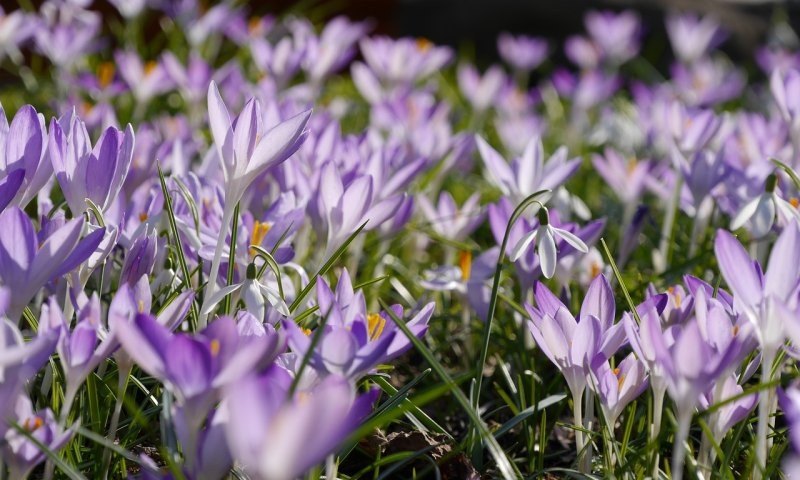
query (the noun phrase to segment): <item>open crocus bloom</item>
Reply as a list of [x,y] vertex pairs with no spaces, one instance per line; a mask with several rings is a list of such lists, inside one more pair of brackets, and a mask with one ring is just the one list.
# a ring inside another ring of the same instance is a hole
[[254,478],[268,480],[290,480],[322,460],[347,437],[370,411],[380,390],[374,389],[363,395],[358,395],[350,382],[343,378],[335,375],[328,377],[311,390],[291,392],[292,378],[286,371],[274,365],[260,376],[249,376],[231,385],[226,396],[226,406],[228,410],[227,437],[232,451],[245,471]]

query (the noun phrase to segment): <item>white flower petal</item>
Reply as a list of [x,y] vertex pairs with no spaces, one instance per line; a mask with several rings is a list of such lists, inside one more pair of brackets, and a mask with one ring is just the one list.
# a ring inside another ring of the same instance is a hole
[[547,279],[552,278],[555,272],[557,260],[556,245],[550,227],[547,226],[537,240],[538,247],[537,252],[539,256],[540,265],[543,274]]
[[528,248],[531,244],[535,240],[537,235],[538,229],[530,232],[521,238],[512,251],[510,256],[511,260],[515,262],[524,255]]
[[577,250],[583,253],[587,253],[588,249],[587,245],[578,237],[572,233],[566,230],[558,228],[551,227],[554,234],[559,237],[565,240],[566,242]]

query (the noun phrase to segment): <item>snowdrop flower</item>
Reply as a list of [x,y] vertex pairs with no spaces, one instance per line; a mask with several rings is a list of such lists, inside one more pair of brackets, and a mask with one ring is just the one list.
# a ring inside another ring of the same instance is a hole
[[556,237],[561,238],[577,250],[583,253],[588,253],[588,246],[579,238],[569,231],[551,226],[549,220],[549,214],[546,207],[542,207],[538,212],[539,226],[521,238],[511,253],[511,260],[516,261],[523,256],[533,242],[536,242],[536,249],[538,254],[543,275],[547,278],[551,278],[554,274],[557,262]]
[[794,218],[800,221],[800,212],[789,202],[778,195],[776,191],[777,179],[776,174],[770,174],[767,178],[764,192],[746,204],[732,220],[730,230],[738,230],[749,221],[750,233],[756,238],[762,238],[770,232],[775,222],[776,214],[784,221],[788,221]]

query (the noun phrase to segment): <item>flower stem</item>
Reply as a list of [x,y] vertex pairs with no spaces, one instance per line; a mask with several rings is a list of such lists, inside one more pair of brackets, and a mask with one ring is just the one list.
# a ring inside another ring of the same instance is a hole
[[[754,466],[753,477],[756,480],[761,480],[766,469],[767,455],[767,429],[769,420],[770,402],[770,393],[768,389],[762,389],[759,393],[758,416],[758,422],[756,440],[756,461]],[[772,372],[771,368],[775,357],[775,351],[771,348],[764,348],[762,355],[762,371],[761,380],[762,384],[771,381]]]
[[682,408],[678,413],[678,429],[676,434],[671,466],[672,480],[682,480],[684,469],[686,446],[692,415],[692,409]]
[[[208,301],[211,296],[215,293],[217,281],[221,260],[222,253],[227,235],[227,230],[233,214],[233,210],[226,205],[222,218],[221,225],[214,256],[212,262],[208,280],[204,293],[204,304]],[[208,322],[208,314],[201,312],[199,320],[198,329],[204,329]],[[206,310],[204,306],[201,310]]]
[[[118,371],[118,383],[117,396],[110,426],[107,435],[107,441],[113,443],[116,436],[116,432],[118,427],[125,393],[130,374],[133,366],[129,364]],[[103,480],[108,478],[111,460],[111,450],[106,449],[103,456],[102,470],[103,472]]]
[[[592,390],[586,389],[584,397],[584,409],[586,413],[584,417],[584,423],[583,428],[587,430],[591,431],[593,427],[594,413],[594,396]],[[587,435],[584,439],[584,445],[585,453],[581,459],[583,463],[581,471],[591,472],[592,468],[593,447],[591,437]]]
[[[650,443],[657,443],[659,438],[662,421],[663,410],[665,390],[662,388],[653,388],[653,422],[651,426],[650,439]],[[660,452],[658,448],[654,448],[653,465],[653,469],[652,478],[658,478]]]
[[676,216],[679,205],[680,195],[683,185],[683,177],[679,175],[676,179],[674,188],[662,227],[659,249],[656,253],[658,258],[654,266],[658,273],[662,273],[666,268],[669,262],[670,250],[672,243],[672,234]]
[[576,447],[576,452],[578,460],[579,470],[583,473],[588,473],[583,470],[584,466],[584,462],[582,460],[584,453],[584,446],[585,444],[583,428],[583,406],[582,391],[580,392],[573,392],[573,405],[574,425],[580,429],[575,429]]

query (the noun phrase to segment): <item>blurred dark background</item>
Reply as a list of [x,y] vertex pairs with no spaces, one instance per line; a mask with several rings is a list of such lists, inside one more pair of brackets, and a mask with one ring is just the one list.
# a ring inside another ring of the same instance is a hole
[[[525,33],[550,38],[560,46],[568,36],[584,32],[583,17],[590,10],[612,10],[633,9],[640,14],[648,38],[665,38],[664,19],[669,12],[691,11],[701,14],[713,14],[730,34],[724,49],[734,58],[743,57],[751,58],[755,49],[767,42],[779,42],[785,46],[798,48],[794,34],[800,27],[800,1],[746,0],[562,0],[555,1],[513,0],[340,0],[331,2],[299,2],[312,9],[321,8],[328,14],[343,13],[354,19],[372,18],[377,22],[374,32],[397,36],[424,37],[436,43],[472,50],[479,61],[493,61],[496,57],[496,39],[499,32]],[[272,11],[291,10],[299,5],[289,0],[274,0],[258,6],[257,10]],[[775,25],[791,26],[776,31]]]
[[[248,11],[253,15],[272,14],[276,15],[293,14],[302,15],[319,22],[341,13],[355,20],[371,18],[374,23],[373,33],[401,36],[424,37],[436,43],[454,46],[471,55],[481,64],[496,60],[496,37],[501,32],[523,33],[549,38],[559,47],[568,36],[584,32],[583,17],[589,10],[614,10],[631,9],[637,11],[642,19],[647,40],[645,47],[651,47],[651,55],[659,54],[662,48],[669,49],[664,32],[664,17],[668,12],[691,11],[715,16],[730,35],[723,48],[734,60],[751,59],[756,47],[769,42],[800,49],[795,33],[800,27],[800,0],[781,1],[776,0],[483,0],[239,0],[231,3]],[[0,0],[0,4],[6,12],[18,8],[37,9],[43,0]],[[91,8],[110,16],[118,16],[117,10],[105,0],[93,0]],[[198,0],[201,11],[218,2],[212,0]],[[560,64],[561,48],[555,48],[553,60]],[[653,46],[647,44],[654,39],[664,39]]]

